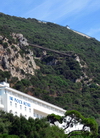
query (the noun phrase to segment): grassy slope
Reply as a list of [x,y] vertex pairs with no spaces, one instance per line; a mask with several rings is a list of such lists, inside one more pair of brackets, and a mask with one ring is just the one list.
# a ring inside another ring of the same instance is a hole
[[[76,83],[71,79],[69,78],[74,78],[79,77],[80,70],[78,64],[74,62],[73,58],[69,59],[69,58],[62,57],[62,62],[60,63],[56,66],[51,66],[46,64],[46,60],[42,61],[37,61],[37,63],[41,68],[40,72],[38,70],[37,76],[33,76],[29,81],[23,80],[17,83],[15,87],[16,88],[23,91],[26,87],[26,91],[30,91],[33,92],[33,95],[40,98],[67,109],[76,109],[84,113],[84,115],[89,116],[94,116],[95,118],[99,118],[100,116],[99,114],[100,110],[100,87],[97,87],[94,83],[97,83],[96,82],[100,84],[100,54],[99,56],[100,50],[100,42],[92,38],[90,39],[85,38],[87,37],[83,37],[66,28],[49,22],[45,24],[44,23],[40,23],[35,19],[27,19],[15,17],[12,17],[8,15],[0,14],[0,34],[5,36],[10,39],[11,39],[10,35],[8,35],[12,32],[22,33],[28,40],[31,43],[36,44],[53,49],[55,49],[61,51],[74,51],[74,53],[76,53],[87,63],[88,67],[87,72],[89,76],[94,78],[93,85],[89,86],[88,86],[83,83]],[[41,55],[41,50],[34,48],[34,53],[37,55]],[[55,55],[52,53],[48,53],[48,54],[53,56],[53,58],[59,58],[59,55]],[[46,76],[42,76],[42,74],[46,74]],[[66,68],[67,72],[64,72]],[[68,78],[68,74],[72,74],[69,76]],[[27,87],[31,85],[31,88]],[[74,64],[73,67],[70,65]]]

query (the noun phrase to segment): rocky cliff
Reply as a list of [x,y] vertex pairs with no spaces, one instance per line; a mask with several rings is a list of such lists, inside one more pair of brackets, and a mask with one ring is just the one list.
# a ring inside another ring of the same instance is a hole
[[13,78],[14,77],[18,77],[19,81],[20,80],[26,77],[27,73],[28,74],[34,75],[35,74],[35,70],[40,68],[36,65],[36,64],[34,60],[34,53],[28,48],[26,47],[29,45],[26,38],[21,34],[12,33],[11,35],[13,42],[12,42],[8,39],[2,36],[0,36],[0,69],[3,71],[10,71],[10,72]]

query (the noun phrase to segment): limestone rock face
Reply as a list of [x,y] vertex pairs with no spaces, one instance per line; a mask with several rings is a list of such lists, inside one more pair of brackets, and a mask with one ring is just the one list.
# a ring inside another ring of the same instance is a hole
[[28,46],[29,45],[26,38],[22,35],[24,34],[19,34],[13,33],[12,35],[15,40],[17,38],[19,41],[19,45],[20,47],[24,46]]
[[83,76],[79,76],[81,77],[75,81],[78,82],[82,82],[80,81],[84,80],[84,83],[87,84],[93,81],[91,80],[94,78],[89,78],[85,70],[89,68],[88,67],[86,63],[87,62],[85,62],[81,59],[80,58],[78,55],[74,55],[77,57],[74,59],[78,62],[83,74]]
[[2,67],[5,69],[8,69],[9,67],[9,65],[7,59],[7,55],[4,55],[6,56],[2,58],[2,62],[0,63],[2,63]]
[[0,40],[3,40],[3,36],[0,35]]
[[[0,38],[2,40],[2,44],[0,46],[0,69],[3,71],[10,71],[10,72],[13,78],[14,77],[18,77],[19,80],[26,78],[27,74],[35,75],[35,70],[40,68],[36,65],[34,58],[34,55],[32,51],[31,50],[27,48],[28,44],[26,37],[25,39],[22,34],[17,34],[13,33],[12,35],[13,39],[18,40],[18,43],[16,44],[10,44],[7,38],[3,39],[1,35]],[[4,45],[4,44],[6,41],[6,49]]]

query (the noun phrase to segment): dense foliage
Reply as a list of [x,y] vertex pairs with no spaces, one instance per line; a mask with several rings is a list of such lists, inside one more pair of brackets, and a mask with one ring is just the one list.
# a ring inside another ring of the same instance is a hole
[[[89,117],[95,117],[100,125],[100,85],[99,87],[100,81],[100,42],[93,38],[89,39],[78,34],[62,26],[48,22],[44,23],[42,21],[41,24],[38,20],[29,18],[27,19],[11,16],[0,13],[0,35],[8,38],[10,43],[15,43],[14,39],[10,36],[12,32],[21,33],[27,38],[29,43],[37,44],[45,47],[64,52],[69,52],[75,53],[71,56],[65,56],[53,53],[48,51],[46,56],[43,55],[43,50],[29,46],[30,49],[33,50],[35,57],[41,57],[41,60],[35,60],[40,69],[35,72],[35,76],[32,76],[26,73],[26,79],[19,80],[16,78],[12,78],[9,72],[5,72],[0,70],[0,81],[4,80],[4,78],[7,78],[14,88],[25,92],[26,93],[30,92],[34,96],[57,105],[66,109],[75,109],[83,113],[84,116]],[[83,65],[86,63],[87,68],[80,68],[79,63],[75,59],[75,54],[79,56]],[[79,82],[76,82],[77,79],[84,75],[83,70],[88,77]],[[90,79],[92,79],[91,83],[84,83]],[[26,51],[23,47],[21,54]],[[6,49],[8,44],[3,44]]]
[[35,119],[29,118],[28,121],[25,117],[21,116],[20,118],[16,116],[11,115],[13,114],[2,112],[4,111],[0,111],[0,138],[48,138],[46,137],[50,138],[55,137],[62,138],[66,138],[66,136],[63,131],[64,130],[62,130],[55,126],[52,127],[48,124],[50,123],[47,123],[46,119],[40,119],[42,120],[37,119],[33,120]]
[[65,132],[67,133],[68,137],[70,137],[76,134],[76,135],[80,135],[80,136],[84,134],[84,135],[89,136],[95,138],[99,137],[98,136],[98,125],[96,121],[94,120],[96,119],[90,118],[86,118],[79,112],[75,110],[70,110],[72,111],[66,111],[64,116],[61,116],[53,114],[47,116],[48,121],[52,124],[55,125],[56,125],[56,122],[60,122],[58,123],[62,124],[63,127],[62,128],[64,131]]
[[75,132],[70,135],[66,135],[68,134],[65,134],[63,130],[58,128],[57,126],[50,126],[50,124],[48,123],[46,118],[40,119],[35,119],[35,120],[31,118],[28,119],[28,121],[25,117],[21,116],[20,117],[16,116],[12,116],[14,115],[10,113],[5,113],[4,111],[0,111],[0,138],[69,138],[69,137],[70,136],[70,138],[91,138],[93,137],[89,136],[86,132],[81,133],[81,134],[80,136],[79,132]]

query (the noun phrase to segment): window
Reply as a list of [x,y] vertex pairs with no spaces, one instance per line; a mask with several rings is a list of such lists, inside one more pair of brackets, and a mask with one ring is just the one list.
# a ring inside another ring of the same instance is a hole
[[34,117],[36,117],[36,114],[34,112]]
[[14,94],[16,95],[17,98],[18,96],[18,94]]
[[27,97],[23,97],[24,100],[27,101]]
[[12,113],[12,110],[8,111],[11,113]]
[[25,108],[25,112],[27,110],[26,106]]
[[36,113],[34,113],[34,117],[36,117],[37,119],[38,115],[37,113]]
[[15,112],[15,115],[17,115],[17,112]]
[[22,113],[20,113],[20,116],[22,116]]
[[12,101],[10,101],[10,106],[12,106]]
[[18,97],[21,98],[21,95],[18,94]]
[[42,117],[42,115],[40,115],[40,120]]
[[29,108],[29,112],[31,113],[31,108]]
[[20,109],[22,109],[22,105],[20,105]]
[[15,107],[17,108],[17,103],[15,103]]
[[37,113],[37,118],[39,118],[39,115]]

